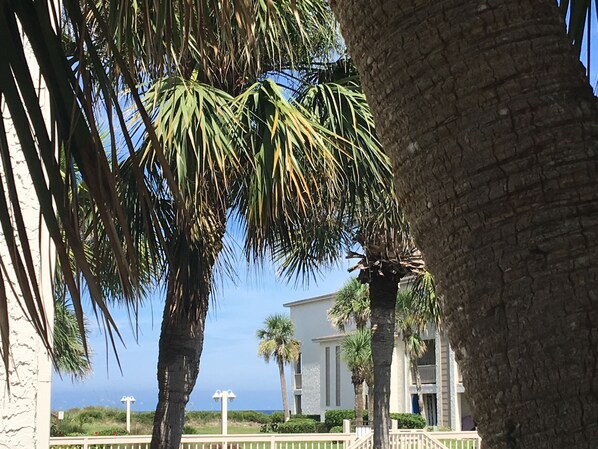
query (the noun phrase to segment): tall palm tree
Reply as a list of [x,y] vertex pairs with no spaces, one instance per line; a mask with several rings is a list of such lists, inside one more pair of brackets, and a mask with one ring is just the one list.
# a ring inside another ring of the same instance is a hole
[[[336,36],[332,28],[325,27],[327,7],[323,1],[299,3],[278,2],[275,11],[263,10],[255,2],[257,24],[277,21],[289,35],[291,45],[279,54],[264,50],[255,56],[262,68],[228,67],[229,59],[213,58],[209,61],[189,59],[189,70],[168,74],[155,82],[145,94],[143,101],[153,126],[146,134],[144,143],[122,167],[131,171],[138,162],[146,176],[151,203],[166,205],[163,210],[155,208],[156,219],[148,226],[143,215],[131,217],[133,229],[164,251],[161,263],[167,286],[159,349],[158,372],[159,394],[153,429],[152,448],[178,446],[183,426],[184,409],[197,377],[203,342],[204,329],[217,263],[225,272],[230,269],[224,237],[228,221],[234,221],[244,234],[248,259],[262,258],[268,245],[291,238],[287,225],[321,202],[318,191],[307,188],[318,184],[328,196],[343,188],[343,180],[338,176],[339,154],[344,155],[352,144],[346,139],[340,140],[316,121],[290,97],[287,89],[267,76],[266,70],[289,69],[300,62],[311,65],[311,58],[325,54],[330,48],[327,35]],[[152,131],[159,144],[178,194],[169,189],[157,153],[153,151]],[[140,201],[135,177],[130,177],[122,188],[135,206]],[[276,31],[266,27],[257,34],[258,41],[270,42],[276,37]],[[233,53],[242,59],[245,46],[240,44]]]
[[[160,83],[146,98],[158,140],[161,144],[187,211],[177,211],[175,199],[164,189],[163,174],[149,147],[144,147],[140,159],[158,199],[151,201],[167,204],[165,216],[158,214],[158,232],[151,228],[150,239],[166,241],[163,264],[167,281],[166,301],[161,332],[158,368],[159,384],[159,399],[154,425],[155,448],[181,437],[175,429],[182,429],[184,406],[195,383],[202,346],[205,318],[211,296],[214,268],[218,262],[228,269],[224,236],[228,218],[241,223],[249,259],[264,257],[267,248],[282,245],[294,238],[292,224],[305,220],[308,213],[343,192],[347,174],[341,170],[343,164],[354,159],[347,149],[353,145],[345,136],[341,138],[315,121],[309,112],[289,99],[281,87],[270,78],[255,82],[234,97],[223,89],[177,77]],[[143,216],[132,217],[133,228],[144,233]],[[136,194],[134,181],[129,183],[131,193]]]
[[362,425],[363,421],[364,407],[364,397],[363,386],[372,367],[371,331],[363,327],[344,337],[341,344],[342,357],[351,373],[351,381],[354,387],[356,421],[358,425]]
[[360,282],[356,277],[351,277],[335,295],[333,306],[327,312],[329,319],[333,325],[343,332],[347,323],[354,322],[358,330],[364,329],[369,322],[370,312],[369,296],[367,286]]
[[288,402],[286,378],[285,377],[285,365],[297,361],[299,357],[300,349],[300,342],[294,338],[294,324],[288,316],[281,314],[274,314],[267,317],[264,322],[264,327],[256,332],[257,337],[260,341],[258,348],[258,356],[262,357],[268,363],[272,358],[276,361],[279,371],[283,408],[286,421],[290,416],[290,411]]
[[[313,210],[306,221],[298,221],[292,241],[278,249],[275,254],[283,272],[290,276],[315,269],[320,265],[334,263],[343,255],[360,259],[350,271],[359,270],[358,281],[368,285],[372,339],[374,402],[369,418],[374,420],[374,439],[377,445],[385,446],[389,444],[390,402],[390,369],[394,344],[396,297],[400,279],[408,275],[423,273],[424,265],[419,252],[412,241],[397,200],[393,193],[389,160],[381,156],[377,161],[377,170],[366,170],[365,158],[346,164],[347,197],[330,201],[327,207]],[[340,134],[346,133],[364,154],[382,154],[382,149],[375,132],[369,109],[356,78],[351,76],[323,85],[310,86],[302,99],[306,108],[314,111],[322,124]],[[350,214],[342,210],[343,204],[350,204]],[[349,197],[357,191],[355,199]]]
[[[417,0],[374,3],[363,0],[337,0],[331,3],[359,72],[384,145],[393,161],[398,196],[405,202],[405,213],[445,300],[446,325],[474,405],[474,411],[486,448],[526,447],[549,449],[565,446],[589,447],[596,437],[598,414],[593,389],[598,379],[595,350],[598,321],[596,293],[598,214],[596,207],[598,169],[596,165],[598,111],[595,97],[568,37],[556,2],[548,0],[507,0],[499,3]],[[585,9],[593,2],[566,2],[560,4]]]

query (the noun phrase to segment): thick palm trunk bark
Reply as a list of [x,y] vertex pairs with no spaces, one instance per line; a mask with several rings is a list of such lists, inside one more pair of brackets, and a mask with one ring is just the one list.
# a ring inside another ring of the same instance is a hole
[[279,369],[279,373],[281,386],[282,402],[283,404],[284,418],[286,422],[290,417],[290,413],[288,401],[288,397],[286,379],[284,367],[284,363],[280,360],[277,360],[277,364]]
[[185,408],[199,373],[199,363],[204,341],[205,324],[212,284],[212,272],[221,244],[222,233],[214,230],[209,248],[199,242],[190,242],[183,236],[174,236],[170,239],[172,251],[159,345],[158,364],[158,402],[154,419],[151,449],[179,449],[185,416]]
[[375,385],[374,395],[373,414],[370,414],[370,419],[373,419],[373,439],[374,449],[385,449],[390,447],[389,435],[390,413],[389,409],[391,364],[394,345],[396,299],[398,288],[398,277],[389,274],[385,275],[374,274],[369,284],[371,305],[372,351],[373,370]]
[[392,158],[397,189],[418,244],[445,300],[446,321],[450,339],[462,368],[465,384],[486,449],[530,449],[593,448],[598,440],[598,202],[598,113],[593,93],[565,35],[565,27],[553,0],[447,1],[427,0],[334,0],[332,5],[359,71],[385,148]]
[[154,420],[151,449],[175,449],[179,448],[185,416],[185,408],[195,384],[199,371],[199,362],[203,346],[205,320],[209,298],[198,298],[205,306],[198,312],[200,316],[195,316],[191,313],[187,314],[180,314],[177,310],[177,305],[180,301],[173,292],[176,288],[171,280],[169,284],[159,342],[158,375],[159,398]]
[[354,388],[354,397],[356,420],[356,426],[363,426],[364,405],[363,388],[363,381],[358,378],[354,378],[352,381]]
[[368,385],[368,423],[370,426],[373,422],[374,399],[374,385],[372,384],[373,385]]

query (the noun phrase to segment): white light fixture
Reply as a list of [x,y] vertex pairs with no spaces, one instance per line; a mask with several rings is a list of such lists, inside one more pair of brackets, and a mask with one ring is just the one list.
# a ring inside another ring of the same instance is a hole
[[130,433],[130,423],[131,407],[131,403],[135,403],[135,398],[132,396],[124,396],[120,399],[122,403],[126,403],[126,427],[127,433]]
[[227,426],[228,404],[228,400],[233,401],[236,397],[232,390],[223,390],[217,389],[212,397],[217,403],[220,399],[221,405],[221,434],[226,436],[227,432]]

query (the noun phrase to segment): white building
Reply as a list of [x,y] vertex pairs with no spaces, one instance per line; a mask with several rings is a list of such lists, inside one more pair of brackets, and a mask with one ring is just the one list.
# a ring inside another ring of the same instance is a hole
[[[290,308],[290,316],[296,327],[295,337],[302,342],[301,356],[294,368],[293,385],[293,413],[314,414],[322,415],[329,409],[354,409],[354,392],[349,371],[341,357],[341,341],[345,334],[334,328],[328,319],[327,312],[333,305],[335,293],[286,303],[284,306]],[[431,326],[421,335],[427,344],[428,350],[419,362],[428,424],[460,430],[470,430],[473,424],[470,407],[464,392],[461,377],[446,335]],[[412,378],[409,361],[402,341],[397,335],[391,370],[391,387],[390,408],[391,412],[411,413],[418,410],[415,384]],[[354,328],[348,326],[345,332],[350,333]]]

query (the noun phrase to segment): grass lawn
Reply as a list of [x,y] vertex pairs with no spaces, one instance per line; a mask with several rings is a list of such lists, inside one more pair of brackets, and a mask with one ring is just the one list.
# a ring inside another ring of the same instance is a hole
[[[66,411],[63,420],[52,419],[52,436],[67,436],[122,435],[126,434],[125,414],[123,410],[99,407],[88,407],[84,409],[73,409]],[[214,413],[191,412],[187,418],[183,434],[220,434],[220,421],[218,415]],[[131,417],[131,435],[147,435],[152,433],[153,412],[132,412]],[[228,433],[233,434],[254,434],[259,433],[261,424],[253,421],[236,421],[229,416]]]
[[441,443],[445,445],[447,448],[452,449],[476,449],[477,447],[477,442],[473,441],[464,440],[460,440],[440,439]]
[[[260,426],[252,425],[245,423],[233,423],[229,422],[228,427],[228,434],[256,434],[260,432]],[[205,434],[209,435],[221,433],[220,423],[207,423],[209,424],[192,425],[195,434]]]

